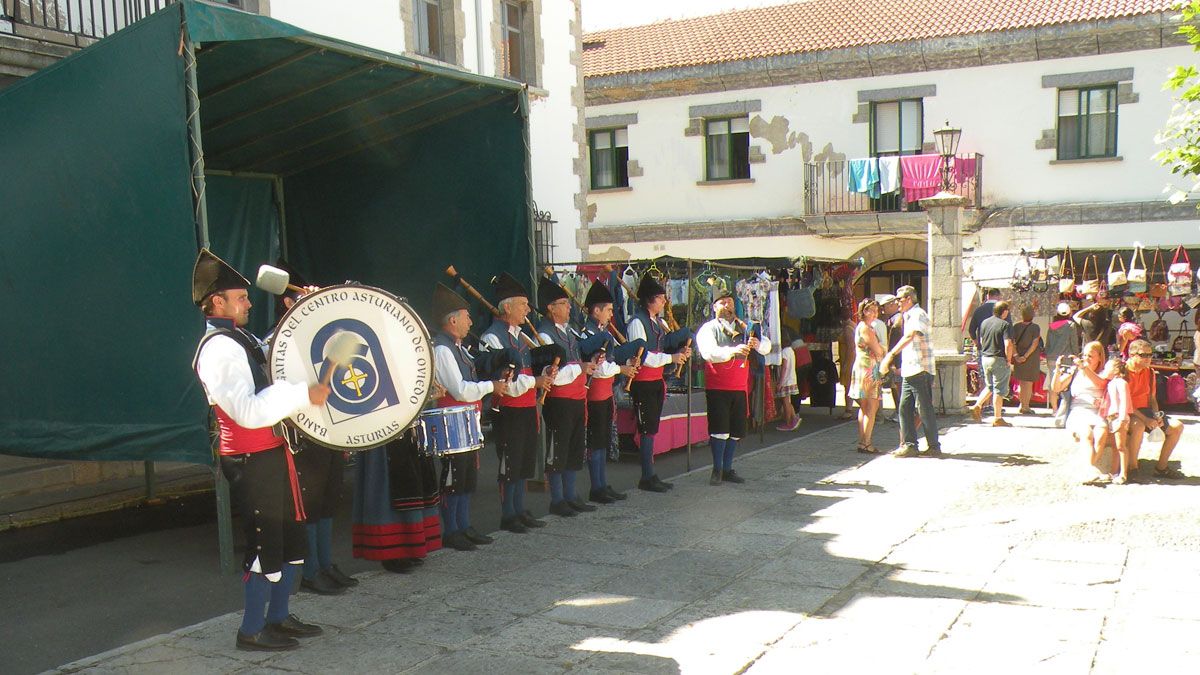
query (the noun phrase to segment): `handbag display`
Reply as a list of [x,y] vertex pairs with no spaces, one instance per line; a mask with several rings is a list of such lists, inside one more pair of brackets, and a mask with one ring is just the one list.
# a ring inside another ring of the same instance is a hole
[[[1123,259],[1116,252],[1111,257],[1107,275],[1107,284],[1110,297],[1118,297],[1126,292],[1128,288],[1128,282],[1127,273]],[[1119,263],[1120,269],[1116,268]]]
[[1152,261],[1148,279],[1148,293],[1150,297],[1160,299],[1168,296],[1165,268],[1162,259],[1162,254],[1161,249],[1156,249],[1154,257]]
[[1177,336],[1172,343],[1172,351],[1182,355],[1192,354],[1195,349],[1194,339],[1189,329],[1187,322],[1183,320],[1181,327],[1182,334]]
[[1157,319],[1151,325],[1148,332],[1148,337],[1151,342],[1156,342],[1163,343],[1169,340],[1170,331],[1166,321],[1160,312]]
[[1181,244],[1176,250],[1167,272],[1168,293],[1172,296],[1186,296],[1191,294],[1192,284],[1192,271],[1188,254]]
[[1043,247],[1039,249],[1038,253],[1030,258],[1031,290],[1037,293],[1042,293],[1048,291],[1052,282],[1057,282],[1057,267],[1054,260],[1050,259]]
[[[1127,276],[1127,281],[1128,285],[1127,292],[1136,294],[1145,293],[1147,290],[1147,271],[1142,247],[1136,247],[1130,261]],[[1140,260],[1141,266],[1137,267]]]
[[1072,254],[1068,246],[1064,250],[1062,260],[1060,264],[1058,285],[1060,294],[1066,295],[1075,293],[1076,289],[1076,270]]
[[1173,373],[1167,378],[1166,387],[1166,403],[1169,405],[1180,405],[1188,402],[1186,381],[1183,376],[1178,373]]
[[[1079,285],[1079,292],[1085,295],[1094,295],[1100,292],[1101,289],[1100,284],[1098,262],[1097,255],[1085,256],[1085,260],[1081,276],[1081,281]],[[1096,278],[1088,279],[1088,269],[1090,263]]]
[[1010,283],[1010,287],[1019,292],[1029,291],[1032,286],[1032,267],[1029,254],[1023,249],[1015,261],[1012,279]]

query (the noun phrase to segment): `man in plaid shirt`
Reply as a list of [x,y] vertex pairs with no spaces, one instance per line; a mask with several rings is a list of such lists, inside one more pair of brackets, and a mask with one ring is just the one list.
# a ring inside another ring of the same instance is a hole
[[[901,357],[901,370],[902,386],[899,407],[899,413],[902,443],[893,454],[899,457],[929,456],[940,457],[942,453],[938,436],[937,421],[932,399],[932,389],[935,370],[935,365],[931,340],[932,327],[930,317],[918,304],[917,292],[914,287],[905,285],[899,288],[896,293],[903,315],[904,333],[902,338],[885,356],[880,365],[880,372],[886,371],[898,353]],[[915,412],[919,412],[927,443],[927,450],[923,453],[917,452],[917,436]]]

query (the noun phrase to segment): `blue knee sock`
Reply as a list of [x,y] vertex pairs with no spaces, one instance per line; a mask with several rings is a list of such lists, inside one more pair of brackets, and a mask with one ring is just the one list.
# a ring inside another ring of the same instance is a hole
[[444,494],[440,508],[442,520],[443,535],[451,534],[458,531],[461,527],[458,521],[456,503],[457,495],[449,494]]
[[721,469],[724,456],[724,450],[727,439],[718,438],[710,436],[709,442],[713,458],[713,462],[712,467],[714,471]]
[[265,615],[272,584],[261,574],[249,573],[248,578],[244,583],[245,608],[240,630],[242,634],[249,636],[261,632],[265,626]]
[[607,450],[594,450],[595,457],[594,460],[595,461],[599,478],[598,483],[593,483],[593,489],[604,489],[607,485],[607,474],[606,470],[607,458]]
[[284,562],[282,573],[282,579],[278,582],[270,584],[270,600],[266,615],[266,623],[279,623],[285,620],[289,614],[289,598],[292,591],[296,575],[300,566]]
[[506,518],[516,515],[514,503],[515,495],[515,483],[507,481],[500,481],[500,491],[502,503],[502,517]]
[[569,501],[577,501],[576,484],[576,471],[572,470],[564,470],[562,473],[563,498]]
[[514,504],[515,513],[520,514],[526,511],[525,503],[526,483],[524,479],[518,479],[512,483],[514,490]]
[[307,552],[303,566],[303,576],[305,579],[312,580],[320,570],[318,548],[319,550],[319,528],[318,524],[306,524]]
[[563,487],[563,472],[548,472],[547,475],[551,497],[551,503],[556,504],[564,500]]
[[738,439],[731,438],[726,441],[724,451],[722,467],[724,471],[728,471],[732,470],[732,464]]
[[654,461],[653,456],[654,436],[650,435],[641,435],[640,444],[639,448],[641,464],[641,479],[648,479],[654,475]]
[[321,570],[329,569],[332,565],[332,534],[333,518],[323,518],[317,524],[318,535],[317,540],[318,544],[317,549],[317,562]]
[[601,463],[604,458],[603,450],[591,450],[587,461],[587,465],[591,488],[593,492],[604,487],[603,478],[603,466]]
[[460,494],[455,496],[457,501],[456,510],[456,517],[457,525],[460,530],[467,530],[470,526],[470,520],[469,516],[470,506],[470,494]]

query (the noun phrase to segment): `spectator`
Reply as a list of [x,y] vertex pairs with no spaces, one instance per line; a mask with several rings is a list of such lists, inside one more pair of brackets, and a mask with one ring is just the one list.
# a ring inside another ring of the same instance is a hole
[[1129,345],[1134,341],[1143,337],[1144,330],[1136,320],[1133,310],[1127,306],[1123,306],[1117,312],[1117,317],[1120,324],[1116,333],[1118,350],[1122,357],[1127,359],[1129,355]]
[[1088,295],[1085,300],[1085,307],[1074,314],[1074,320],[1080,325],[1082,341],[1086,342],[1099,341],[1106,351],[1113,342],[1112,312],[1107,299]]
[[[1061,357],[1079,355],[1081,344],[1080,328],[1074,319],[1072,310],[1068,302],[1059,302],[1056,309],[1056,315],[1049,325],[1046,338],[1045,355],[1047,363],[1058,363]],[[1049,387],[1047,392],[1049,408],[1052,412],[1058,409],[1058,392],[1054,391],[1053,387]]]
[[932,384],[936,372],[931,338],[932,323],[928,314],[919,306],[915,288],[907,285],[899,288],[896,293],[903,313],[903,336],[895,346],[885,354],[880,366],[881,371],[887,369],[897,354],[902,355],[901,369],[902,387],[899,412],[902,444],[893,454],[898,457],[912,457],[918,455],[917,446],[916,414],[918,409],[928,447],[923,456],[940,457],[942,453],[938,433],[938,427],[932,399]]
[[1020,403],[1019,414],[1032,414],[1030,403],[1034,385],[1041,376],[1040,359],[1042,343],[1040,334],[1041,328],[1033,322],[1033,310],[1031,305],[1024,305],[1021,311],[1022,321],[1013,326],[1014,355],[1013,360],[1013,379],[1016,379],[1020,387],[1019,398]]
[[1129,450],[1131,457],[1138,458],[1144,435],[1161,427],[1165,436],[1154,471],[1154,477],[1180,480],[1186,476],[1180,471],[1169,467],[1169,458],[1181,438],[1183,427],[1180,421],[1167,416],[1159,410],[1156,394],[1156,380],[1154,372],[1150,366],[1153,353],[1151,344],[1146,340],[1138,339],[1129,344],[1129,359],[1127,364],[1129,396],[1132,407]]
[[979,331],[982,323],[988,319],[994,317],[994,306],[1000,300],[1001,294],[1000,289],[989,289],[986,294],[986,300],[979,307],[975,309],[971,317],[968,328],[968,332],[978,351],[981,347]]
[[1011,393],[1010,377],[1012,372],[1010,364],[1014,355],[1014,345],[1012,337],[1013,327],[1009,322],[1010,306],[1005,300],[993,303],[993,316],[982,322],[977,334],[980,341],[980,371],[985,385],[977,401],[971,408],[971,414],[976,422],[982,422],[982,411],[990,397],[993,404],[993,417],[991,425],[995,427],[1006,427],[1013,426],[1002,418],[1003,402]]
[[[899,308],[899,299],[889,293],[880,300],[881,317],[887,328],[887,337],[884,343],[889,350],[897,344],[903,335],[903,315]],[[902,358],[898,355],[890,368],[886,369],[881,368],[881,372],[884,376],[886,385],[890,390],[893,403],[894,411],[888,421],[898,423],[898,414],[901,389],[901,380],[899,371]]]
[[876,450],[872,443],[873,428],[880,401],[881,379],[879,361],[885,352],[873,325],[877,320],[879,307],[874,299],[864,298],[857,307],[860,320],[855,329],[855,341],[856,353],[848,395],[859,403],[858,423],[859,431],[857,451],[861,453],[876,454]]
[[1097,341],[1092,341],[1084,345],[1081,357],[1073,357],[1069,368],[1057,370],[1051,388],[1061,392],[1068,391],[1071,399],[1070,410],[1065,426],[1080,443],[1080,447],[1093,469],[1085,483],[1094,483],[1100,480],[1107,480],[1107,472],[1100,468],[1100,456],[1106,431],[1106,420],[1101,416],[1100,407],[1108,385],[1101,375],[1105,351],[1103,344]]
[[1130,460],[1129,451],[1129,441],[1130,417],[1132,406],[1129,398],[1126,363],[1118,357],[1113,357],[1108,362],[1102,377],[1108,380],[1104,413],[1107,424],[1104,439],[1112,438],[1115,449],[1112,459],[1112,484],[1123,485],[1128,482]]

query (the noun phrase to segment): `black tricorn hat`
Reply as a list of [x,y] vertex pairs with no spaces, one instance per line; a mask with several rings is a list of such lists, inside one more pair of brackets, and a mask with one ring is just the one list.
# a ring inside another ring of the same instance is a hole
[[521,297],[530,298],[530,294],[526,288],[515,278],[507,272],[502,272],[501,274],[493,278],[492,283],[495,293],[497,303],[511,297]]
[[227,290],[238,289],[248,289],[251,285],[249,281],[224,261],[206,248],[202,248],[194,264],[192,284],[192,296],[194,304],[200,306],[209,295]]
[[642,278],[637,290],[637,297],[640,302],[646,303],[654,297],[658,295],[666,295],[667,291],[654,277],[647,272]]
[[432,317],[436,325],[440,327],[446,316],[452,313],[469,308],[469,303],[450,288],[437,281],[434,289],[432,301]]
[[546,277],[542,277],[539,282],[538,293],[538,306],[544,310],[550,304],[558,300],[569,297],[566,291],[558,284]]
[[613,303],[614,299],[606,284],[601,281],[596,281],[590,288],[585,298],[584,305],[589,308],[600,304]]

